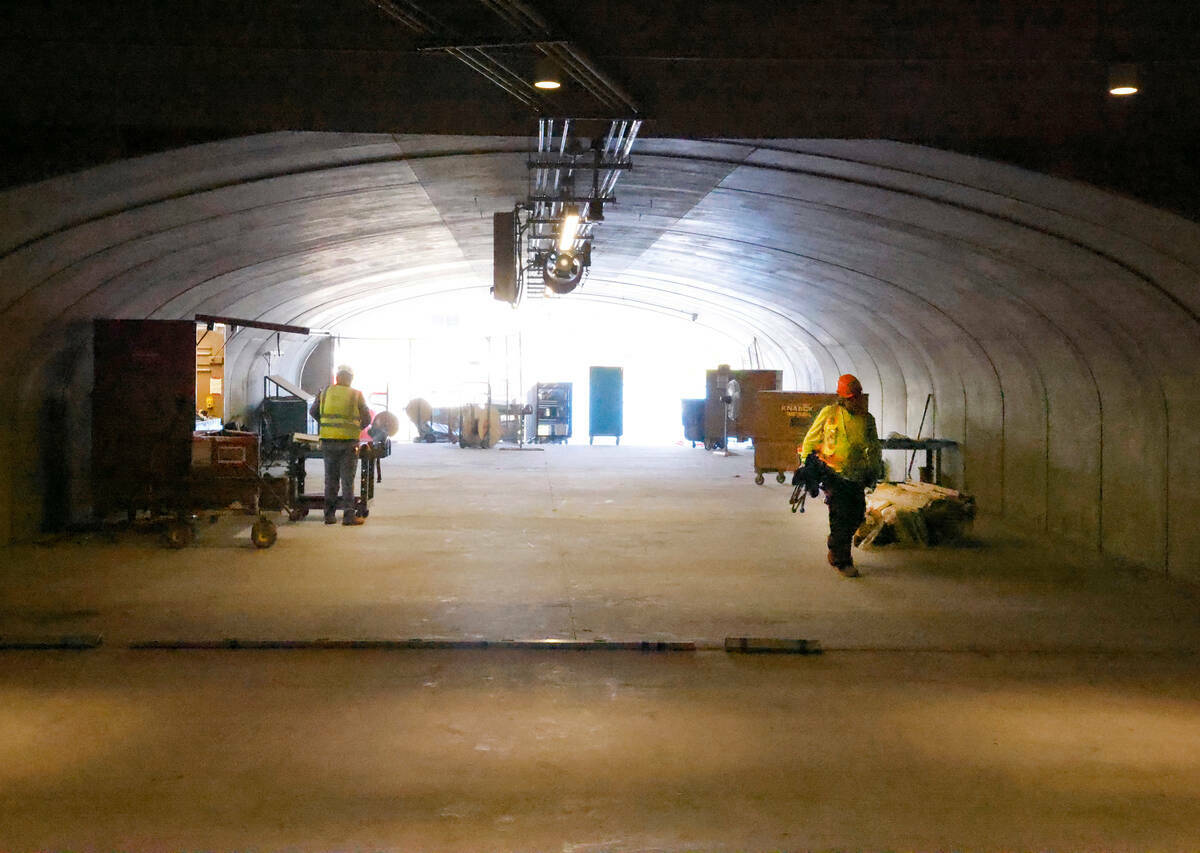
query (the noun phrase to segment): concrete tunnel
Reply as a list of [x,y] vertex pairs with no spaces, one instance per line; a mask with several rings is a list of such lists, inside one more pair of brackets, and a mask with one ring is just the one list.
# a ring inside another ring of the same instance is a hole
[[[914,435],[932,394],[932,433],[959,443],[944,482],[975,495],[980,511],[1145,568],[1200,581],[1200,496],[1194,486],[1200,470],[1200,226],[1179,216],[1094,187],[974,157],[905,143],[863,140],[642,138],[605,223],[603,251],[585,285],[562,301],[576,311],[597,303],[685,318],[762,348],[764,365],[783,369],[785,389],[827,390],[844,371],[861,377],[881,432]],[[524,193],[528,139],[516,137],[275,132],[180,148],[5,190],[0,196],[0,325],[5,343],[0,385],[7,424],[0,447],[0,543],[25,542],[42,530],[88,519],[92,322],[94,318],[188,319],[203,313],[331,329],[387,307],[450,293],[465,301],[490,301],[493,211],[507,209]],[[262,396],[264,360],[275,335],[246,328],[231,339],[226,354],[227,409],[251,421]],[[315,339],[271,368],[298,378]]]

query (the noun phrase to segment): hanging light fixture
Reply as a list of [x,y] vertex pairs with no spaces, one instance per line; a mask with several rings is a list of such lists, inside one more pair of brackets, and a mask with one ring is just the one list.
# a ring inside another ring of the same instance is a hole
[[1110,64],[1109,73],[1108,92],[1114,96],[1129,96],[1139,92],[1140,87],[1137,64],[1128,62]]
[[541,56],[535,64],[535,75],[533,84],[536,88],[549,91],[558,89],[562,86],[561,74],[556,63],[547,56]]
[[573,249],[575,240],[578,235],[581,217],[578,211],[571,207],[567,207],[564,211],[559,230],[558,246],[559,252],[568,252]]
[[584,272],[584,265],[581,259],[574,252],[552,252],[546,257],[543,268],[543,279],[546,287],[552,292],[559,295],[563,295],[572,291],[581,282]]

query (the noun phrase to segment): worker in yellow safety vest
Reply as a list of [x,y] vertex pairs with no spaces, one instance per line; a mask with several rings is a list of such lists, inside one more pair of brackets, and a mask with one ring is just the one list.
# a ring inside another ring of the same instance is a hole
[[362,392],[351,387],[354,375],[350,366],[342,365],[337,368],[335,384],[327,387],[315,398],[310,408],[310,415],[318,421],[324,465],[324,519],[326,524],[335,524],[340,487],[343,504],[343,525],[362,525],[366,520],[358,514],[354,494],[354,479],[358,441],[361,431],[371,423],[371,415]]
[[828,468],[823,483],[829,514],[830,535],[827,541],[829,563],[847,577],[858,577],[851,554],[851,544],[854,533],[865,518],[865,489],[873,488],[881,475],[881,446],[873,416],[869,413],[860,381],[850,373],[839,377],[837,389],[838,401],[823,408],[812,423],[798,451],[801,465],[812,452]]

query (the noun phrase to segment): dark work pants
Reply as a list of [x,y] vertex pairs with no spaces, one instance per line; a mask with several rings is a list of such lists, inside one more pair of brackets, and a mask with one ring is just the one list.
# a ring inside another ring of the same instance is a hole
[[836,562],[847,564],[852,563],[851,546],[853,535],[865,518],[866,506],[864,486],[860,483],[833,476],[826,484],[829,513],[830,536],[828,544]]
[[339,487],[343,498],[343,518],[353,518],[355,507],[354,479],[356,468],[355,448],[358,440],[338,440],[322,439],[321,444],[324,462],[324,509],[326,517],[334,516],[338,505]]

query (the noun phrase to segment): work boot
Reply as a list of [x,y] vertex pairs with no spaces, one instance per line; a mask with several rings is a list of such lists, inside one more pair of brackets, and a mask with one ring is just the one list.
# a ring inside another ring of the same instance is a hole
[[849,547],[835,549],[831,536],[827,541],[829,547],[829,551],[827,557],[828,562],[844,576],[849,577],[858,577],[859,575],[853,564],[853,559]]
[[355,514],[347,514],[343,519],[342,525],[347,526],[357,526],[365,524],[365,519]]
[[331,525],[336,523],[336,514],[326,514],[324,517],[324,523],[327,525]]

